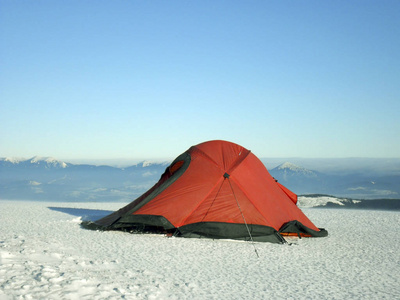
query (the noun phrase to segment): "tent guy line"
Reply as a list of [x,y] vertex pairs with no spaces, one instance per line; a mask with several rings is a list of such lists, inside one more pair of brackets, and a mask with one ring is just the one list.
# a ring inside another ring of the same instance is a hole
[[[230,185],[232,192],[233,195],[236,201],[238,207],[243,219],[245,225],[248,232],[249,236],[251,240],[251,242],[254,248],[254,250],[257,256],[258,259],[259,257],[259,255],[254,243],[254,241],[247,223],[241,208],[239,202],[233,189],[232,185],[230,181],[230,176],[227,172],[226,174],[225,172],[224,177],[226,180],[227,178]],[[241,154],[240,152],[239,155]]]

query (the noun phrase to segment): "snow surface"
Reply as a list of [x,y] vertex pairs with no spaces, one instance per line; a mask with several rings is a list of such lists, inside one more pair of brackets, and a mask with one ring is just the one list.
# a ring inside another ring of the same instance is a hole
[[[252,243],[227,240],[169,238],[162,235],[132,234],[114,231],[104,232],[86,230],[80,227],[81,220],[93,220],[121,207],[122,203],[74,203],[11,201],[0,201],[0,299],[216,299],[400,299],[400,225],[398,212],[383,211],[303,208],[304,213],[318,226],[326,228],[330,234],[327,238],[289,239],[290,244]],[[254,246],[259,254],[259,258],[255,255]]]

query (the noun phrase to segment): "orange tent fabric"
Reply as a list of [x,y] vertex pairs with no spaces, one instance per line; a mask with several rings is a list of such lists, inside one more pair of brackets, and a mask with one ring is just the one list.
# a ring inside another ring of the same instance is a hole
[[215,140],[193,146],[177,158],[166,170],[156,185],[143,195],[122,209],[96,222],[100,226],[109,229],[127,229],[150,228],[172,232],[179,236],[248,239],[252,232],[254,240],[277,242],[284,242],[281,233],[295,233],[304,236],[327,236],[327,231],[317,228],[296,205],[297,195],[276,181],[269,173],[261,161],[252,153],[244,147],[230,142]]

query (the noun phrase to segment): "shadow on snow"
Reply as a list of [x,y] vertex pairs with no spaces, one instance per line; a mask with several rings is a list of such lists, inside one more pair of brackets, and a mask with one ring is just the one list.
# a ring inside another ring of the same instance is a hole
[[47,207],[51,210],[60,212],[68,214],[74,216],[81,217],[83,222],[84,221],[94,221],[104,217],[110,214],[115,211],[104,210],[92,209],[78,208],[58,207]]

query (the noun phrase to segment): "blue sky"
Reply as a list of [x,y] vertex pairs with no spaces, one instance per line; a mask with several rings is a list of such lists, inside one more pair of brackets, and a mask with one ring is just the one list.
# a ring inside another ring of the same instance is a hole
[[110,1],[0,1],[0,157],[15,156],[28,158],[35,155],[69,159],[140,159],[173,158],[194,144],[213,139],[225,139],[242,145],[260,157],[400,157],[400,1]]

